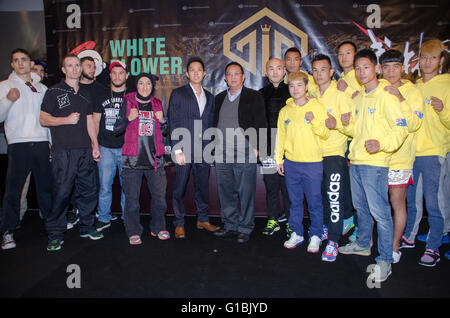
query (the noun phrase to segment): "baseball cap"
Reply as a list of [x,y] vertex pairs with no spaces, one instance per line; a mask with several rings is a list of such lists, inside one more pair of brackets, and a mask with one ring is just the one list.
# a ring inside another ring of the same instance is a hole
[[111,63],[109,67],[109,71],[111,71],[112,68],[116,66],[122,67],[125,71],[126,70],[126,66],[123,62],[119,61],[115,61]]

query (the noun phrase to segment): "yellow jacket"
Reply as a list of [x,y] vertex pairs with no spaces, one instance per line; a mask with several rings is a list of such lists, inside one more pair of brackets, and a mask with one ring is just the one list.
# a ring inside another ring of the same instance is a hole
[[[416,153],[417,133],[421,126],[423,115],[423,97],[420,91],[413,83],[408,80],[402,80],[402,86],[399,87],[399,91],[406,100],[400,103],[402,112],[406,120],[408,129],[408,135],[399,149],[393,153],[390,161],[389,168],[392,170],[409,170],[413,168]],[[381,79],[380,82],[390,86],[388,81]]]
[[[325,108],[316,98],[310,98],[308,102],[302,106],[297,106],[292,98],[288,98],[286,106],[281,109],[278,119],[278,127],[277,140],[275,152],[275,158],[278,164],[283,163],[283,156],[289,160],[297,162],[319,162],[323,161],[322,152],[319,139],[323,139],[328,138],[330,131],[325,125],[325,119],[328,118]],[[305,114],[310,111],[314,113],[314,119],[309,123],[305,118]]]
[[[416,156],[434,156],[436,155],[444,157],[450,150],[450,74],[442,74],[434,77],[425,83],[420,78],[417,82],[416,85],[421,92],[425,100],[424,109],[424,115],[422,127],[418,132],[417,141]],[[441,112],[437,112],[431,104],[431,95],[442,100],[444,108]]]
[[345,92],[349,97],[353,97],[352,96],[355,91],[359,91],[361,92],[363,88],[363,86],[356,77],[355,71],[353,68],[353,70],[344,75],[344,72],[341,73],[340,78],[341,79],[345,80],[348,86],[345,91]]
[[331,114],[336,120],[337,125],[336,129],[330,130],[330,134],[329,138],[325,140],[321,140],[321,146],[323,150],[323,156],[340,156],[345,157],[345,152],[347,151],[348,143],[348,136],[342,133],[340,129],[342,125],[341,118],[341,114],[351,112],[351,99],[348,95],[337,88],[337,82],[333,80],[330,85],[322,95],[320,95],[320,89],[317,90],[317,94],[316,96],[319,102],[325,106],[327,113]]
[[[380,167],[389,167],[389,163],[392,153],[398,149],[404,141],[408,133],[406,119],[402,113],[399,100],[394,96],[384,90],[386,83],[380,82],[376,89],[368,94],[363,90],[353,101],[355,105],[355,111],[349,126],[348,130],[353,137],[350,147],[350,151],[349,158],[352,164],[377,166]],[[370,139],[378,140],[381,149],[378,152],[371,154],[365,149],[365,142]]]

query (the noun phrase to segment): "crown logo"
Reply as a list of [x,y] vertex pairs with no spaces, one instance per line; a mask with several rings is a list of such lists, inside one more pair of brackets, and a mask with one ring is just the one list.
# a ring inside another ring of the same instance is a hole
[[264,25],[261,25],[261,29],[263,33],[264,34],[268,34],[270,32],[271,26],[271,25],[264,24],[266,25],[262,26]]

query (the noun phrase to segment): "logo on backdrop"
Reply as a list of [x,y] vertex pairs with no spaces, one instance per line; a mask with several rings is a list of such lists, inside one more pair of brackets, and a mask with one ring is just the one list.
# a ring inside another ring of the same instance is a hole
[[[270,56],[282,59],[283,46],[286,49],[295,46],[301,50],[303,56],[307,55],[308,45],[308,38],[307,34],[269,9],[264,8],[223,35],[223,55],[239,63],[255,76],[260,68],[265,75],[265,65]],[[261,68],[257,66],[259,61]]]
[[96,69],[95,70],[95,77],[99,76],[106,67],[106,63],[104,63],[102,58],[100,54],[96,51],[94,49],[95,45],[95,41],[88,41],[78,46],[69,53],[77,55],[80,59],[84,57],[89,56],[93,58],[95,62]]

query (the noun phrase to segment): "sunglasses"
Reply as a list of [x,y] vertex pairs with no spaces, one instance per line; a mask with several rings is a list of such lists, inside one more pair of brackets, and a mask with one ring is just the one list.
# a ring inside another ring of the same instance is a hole
[[25,82],[26,85],[30,88],[32,92],[37,92],[37,89],[30,83],[32,82]]

